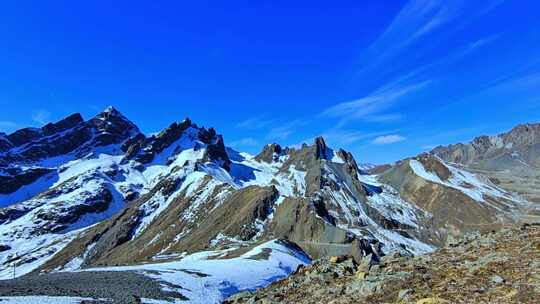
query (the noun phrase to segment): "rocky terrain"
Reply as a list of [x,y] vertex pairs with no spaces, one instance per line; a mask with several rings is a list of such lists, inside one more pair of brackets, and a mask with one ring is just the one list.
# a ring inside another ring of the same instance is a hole
[[[23,277],[11,282],[15,288],[0,290],[0,297],[25,294],[18,286],[35,286],[27,292],[52,297],[61,291],[57,287],[37,288],[41,281],[59,282],[64,279],[123,276],[127,272],[144,276],[154,302],[165,299],[154,287],[158,281],[165,294],[179,295],[174,299],[200,303],[217,303],[234,293],[263,287],[290,274],[298,266],[331,256],[352,255],[359,261],[366,255],[378,259],[386,255],[416,256],[432,252],[454,238],[473,231],[488,232],[537,220],[538,205],[534,200],[535,184],[520,184],[523,190],[495,176],[513,176],[515,161],[500,168],[484,165],[503,162],[501,155],[526,155],[527,172],[537,172],[537,125],[519,127],[505,135],[486,140],[481,149],[478,144],[442,148],[385,166],[359,165],[351,153],[328,146],[322,137],[296,148],[268,144],[257,156],[232,150],[217,130],[200,126],[188,119],[173,123],[157,135],[147,136],[117,110],[111,107],[87,121],[78,113],[40,128],[28,128],[0,136],[0,280]],[[100,297],[108,291],[95,291],[98,285],[91,291],[73,285],[66,294],[78,297]],[[119,298],[127,299],[133,285],[120,285]]]
[[473,172],[479,173],[488,176],[494,183],[518,193],[529,201],[540,203],[540,174],[538,170],[540,163],[540,124],[522,124],[505,133],[494,136],[481,136],[476,138],[469,143],[437,147],[431,153],[446,161],[458,164]]
[[520,229],[510,229],[483,234],[472,234],[430,254],[416,257],[403,257],[398,254],[385,256],[379,259],[371,255],[358,260],[351,257],[333,257],[315,261],[312,265],[300,268],[289,278],[275,283],[263,290],[238,294],[228,299],[225,303],[410,303],[424,304],[445,303],[536,303],[540,297],[540,225],[525,225]]

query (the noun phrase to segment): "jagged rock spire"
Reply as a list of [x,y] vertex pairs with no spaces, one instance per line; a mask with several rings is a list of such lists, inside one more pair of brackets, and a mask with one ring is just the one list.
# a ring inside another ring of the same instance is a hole
[[323,137],[321,136],[315,138],[316,155],[317,159],[328,159],[332,157],[327,154],[329,154],[329,150]]

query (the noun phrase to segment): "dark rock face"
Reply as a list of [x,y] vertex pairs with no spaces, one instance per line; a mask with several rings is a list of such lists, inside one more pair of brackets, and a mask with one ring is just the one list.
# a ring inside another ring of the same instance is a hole
[[125,210],[111,221],[110,226],[101,231],[94,237],[97,242],[95,246],[84,263],[86,265],[94,265],[105,264],[106,259],[106,255],[111,253],[115,248],[127,242],[131,239],[133,230],[138,223],[139,212],[133,208],[125,209]]
[[82,117],[79,113],[76,113],[71,115],[56,123],[50,123],[44,126],[42,129],[45,136],[49,136],[62,131],[72,128],[81,123],[84,121]]
[[2,224],[9,221],[12,221],[22,216],[27,213],[27,211],[22,209],[9,207],[7,208],[0,208],[0,224]]
[[361,171],[358,166],[352,154],[342,149],[339,149],[337,153],[339,157],[341,157],[344,161],[346,165],[346,169],[348,173],[352,176],[356,177]]
[[323,137],[318,137],[315,139],[316,157],[318,159],[328,159],[332,157],[331,155],[327,155],[329,154],[329,149],[327,146]]
[[73,129],[72,131],[62,135],[57,134],[42,138],[36,139],[22,150],[16,157],[20,159],[36,161],[44,158],[57,156],[69,153],[81,146],[92,138],[92,132],[88,129],[81,126],[81,127]]
[[15,146],[20,146],[24,144],[28,143],[35,139],[39,138],[43,135],[43,131],[41,129],[35,128],[26,128],[16,131],[8,136],[9,141]]
[[139,151],[136,149],[140,149],[140,145],[142,145],[147,139],[145,135],[141,133],[140,133],[135,136],[132,137],[127,140],[122,144],[121,149],[124,152],[128,155],[136,154]]
[[4,152],[12,148],[13,146],[13,144],[8,139],[6,134],[0,132],[0,153],[3,152]]
[[226,151],[222,135],[217,135],[213,128],[208,129],[200,128],[187,119],[180,123],[175,122],[166,129],[157,135],[146,139],[144,136],[139,136],[127,142],[130,143],[121,148],[127,152],[123,161],[134,160],[143,164],[147,164],[152,162],[157,154],[162,152],[173,144],[183,136],[188,129],[192,128],[197,130],[196,137],[191,140],[199,140],[207,146],[206,152],[202,161],[221,161],[221,166],[229,171],[231,162]]
[[361,265],[365,260],[366,257],[370,257],[368,263],[369,261],[369,266],[373,265],[378,263],[383,255],[380,243],[376,241],[371,241],[364,239],[355,239],[352,243],[351,255],[357,264]]
[[146,164],[152,162],[156,154],[160,153],[180,138],[187,129],[192,126],[192,122],[188,118],[181,123],[176,122],[172,124],[166,129],[157,135],[147,138],[138,137],[140,138],[134,141],[126,150],[126,154],[125,159],[130,160],[134,160]]
[[90,127],[98,132],[94,139],[96,146],[106,146],[106,145],[122,143],[133,136],[138,136],[140,132],[137,127],[114,108],[110,107],[87,122]]
[[222,135],[218,135],[215,140],[215,141],[208,143],[207,149],[205,155],[203,159],[204,162],[211,161],[220,161],[223,168],[229,171],[230,169],[231,162],[226,151]]
[[21,187],[28,184],[32,183],[41,177],[53,171],[51,169],[41,168],[33,168],[22,170],[19,168],[9,168],[4,170],[9,175],[0,175],[0,194],[8,194],[13,192],[17,190]]
[[98,213],[106,211],[113,199],[111,191],[107,189],[101,189],[100,191],[87,198],[79,204],[74,205],[64,208],[57,208],[52,212],[45,211],[41,213],[36,214],[37,218],[48,222],[44,230],[54,232],[64,229],[67,225],[75,222],[84,215],[90,213]]

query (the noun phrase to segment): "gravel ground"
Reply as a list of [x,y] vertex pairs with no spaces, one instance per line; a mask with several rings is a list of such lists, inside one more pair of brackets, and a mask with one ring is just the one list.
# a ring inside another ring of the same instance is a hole
[[0,296],[23,296],[36,295],[59,296],[70,296],[100,299],[107,299],[107,301],[99,301],[95,303],[140,303],[140,298],[158,299],[163,300],[174,298],[188,300],[184,296],[178,293],[162,291],[162,282],[152,280],[141,274],[133,272],[66,272],[67,273],[33,274],[12,280],[8,280],[0,281]]

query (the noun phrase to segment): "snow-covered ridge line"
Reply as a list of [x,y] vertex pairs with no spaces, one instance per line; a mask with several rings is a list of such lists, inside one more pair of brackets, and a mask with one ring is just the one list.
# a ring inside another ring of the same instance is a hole
[[450,178],[446,181],[441,180],[437,175],[431,172],[428,172],[421,162],[417,160],[411,159],[409,162],[410,167],[416,175],[425,179],[426,180],[446,186],[460,191],[476,201],[486,203],[485,195],[505,199],[516,202],[523,202],[520,198],[513,195],[505,191],[494,185],[488,184],[488,181],[481,181],[476,175],[448,164],[440,160],[440,163],[446,167],[451,173]]

